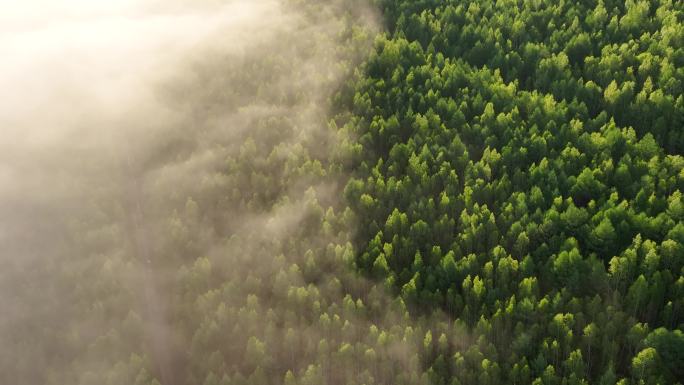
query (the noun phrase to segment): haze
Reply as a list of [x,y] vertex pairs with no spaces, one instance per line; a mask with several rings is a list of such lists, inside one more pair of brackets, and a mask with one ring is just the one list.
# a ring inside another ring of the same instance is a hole
[[[334,308],[350,298],[346,286],[374,296],[377,308],[388,307],[383,291],[354,276],[349,268],[351,216],[341,212],[341,190],[348,175],[327,168],[342,137],[327,122],[331,98],[369,48],[372,35],[349,27],[375,29],[372,13],[361,6],[350,12],[342,2],[330,1],[301,12],[295,2],[259,1],[125,1],[121,2],[55,1],[1,2],[0,13],[0,128],[0,306],[4,311],[0,327],[0,382],[22,384],[55,383],[135,383],[189,384],[253,371],[255,384],[264,372],[257,366],[268,365],[274,383],[293,375],[309,376],[318,354],[311,349],[324,334],[315,318],[275,330],[272,323],[288,326],[294,314],[287,304],[292,293],[311,292]],[[227,329],[219,367],[210,368],[202,337],[216,315],[228,308],[220,327]],[[286,341],[294,335],[301,343],[277,362],[263,362],[245,355],[257,341]],[[379,359],[400,362],[408,373],[418,368],[408,361],[408,347],[394,341]],[[313,256],[326,268],[311,282],[296,264],[310,263]],[[399,316],[387,309],[375,323],[391,328]],[[370,321],[349,316],[358,337],[368,330]],[[231,294],[213,309],[205,306],[219,289]],[[342,47],[339,38],[352,32],[357,40],[354,49]],[[243,317],[244,306],[261,313],[261,319]],[[322,226],[323,214],[320,204],[329,208],[326,217],[338,224]],[[255,306],[254,293],[266,293],[268,298]],[[332,378],[348,374],[351,367],[342,366]],[[347,21],[332,21],[345,12]]]

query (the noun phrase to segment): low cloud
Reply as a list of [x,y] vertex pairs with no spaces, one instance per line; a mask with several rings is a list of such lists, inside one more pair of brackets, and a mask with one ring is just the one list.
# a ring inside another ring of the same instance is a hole
[[[382,287],[355,275],[350,235],[355,221],[339,197],[347,175],[331,166],[340,134],[328,126],[330,100],[368,50],[376,27],[374,14],[360,2],[250,1],[130,1],[102,3],[82,0],[10,2],[0,1],[0,45],[4,59],[0,64],[0,256],[0,304],[4,313],[0,325],[0,381],[21,384],[50,383],[87,383],[105,378],[110,385],[142,378],[167,384],[201,383],[213,375],[259,376],[254,366],[262,366],[280,384],[289,370],[294,377],[315,376],[308,365],[322,358],[318,342],[348,341],[351,350],[375,343],[381,333],[393,330],[405,340],[389,340],[364,363],[355,358],[333,371],[322,370],[328,384],[365,371],[388,381],[402,368],[416,378],[422,370],[414,358],[416,342],[395,330],[406,314]],[[359,298],[369,307],[368,314],[349,312],[341,322],[332,316],[344,305],[360,306]],[[259,343],[265,343],[276,362],[248,362],[259,355]],[[368,35],[353,50],[342,43],[363,28]],[[446,324],[446,317],[414,325],[423,335],[428,327]],[[290,337],[298,342],[289,353],[274,348]],[[211,341],[214,325],[224,331],[215,337],[227,339],[218,347]],[[346,346],[333,346],[330,355],[344,360]]]

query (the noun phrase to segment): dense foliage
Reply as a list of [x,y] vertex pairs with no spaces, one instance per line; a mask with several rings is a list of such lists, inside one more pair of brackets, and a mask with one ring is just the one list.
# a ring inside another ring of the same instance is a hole
[[146,117],[133,139],[104,156],[73,145],[68,162],[57,162],[53,196],[18,206],[23,220],[0,232],[0,251],[11,255],[0,272],[0,308],[7,312],[0,322],[0,384],[248,385],[381,384],[411,385],[578,384],[681,384],[684,366],[684,2],[672,0],[623,1],[473,0],[374,0],[388,31],[379,34],[365,0],[278,0],[287,21],[235,52],[210,51],[191,58],[177,77],[160,82],[158,97],[175,118]]
[[358,171],[344,192],[361,221],[357,267],[393,288],[416,314],[436,306],[445,310],[450,317],[466,325],[476,343],[427,362],[433,384],[556,384],[673,383],[684,378],[684,157],[684,2],[662,0],[640,1],[387,1],[381,1],[390,33],[377,39],[364,77],[345,96],[356,114],[350,123],[359,141],[355,151]]

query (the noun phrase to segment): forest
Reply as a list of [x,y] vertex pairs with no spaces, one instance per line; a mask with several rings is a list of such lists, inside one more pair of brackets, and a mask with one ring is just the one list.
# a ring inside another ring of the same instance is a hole
[[66,0],[86,18],[113,16],[92,25],[69,12],[63,30],[33,20],[43,34],[0,26],[0,38],[13,58],[1,66],[0,121],[0,221],[0,383],[23,385],[472,385],[660,385],[684,383],[684,2],[671,0],[235,0],[159,3],[143,0],[129,8],[83,10],[82,0]]

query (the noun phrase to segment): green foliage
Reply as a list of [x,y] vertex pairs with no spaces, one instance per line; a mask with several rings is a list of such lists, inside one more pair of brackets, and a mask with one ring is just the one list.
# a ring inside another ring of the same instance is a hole
[[[684,188],[684,100],[682,96],[684,81],[684,8],[679,1],[596,1],[574,2],[528,1],[401,1],[381,0],[389,32],[375,40],[375,51],[368,60],[366,76],[356,82],[356,94],[367,96],[352,128],[363,147],[354,181],[347,188],[379,199],[373,210],[363,210],[358,198],[348,200],[364,224],[358,229],[359,255],[357,266],[363,271],[382,271],[414,315],[436,307],[444,309],[453,319],[464,323],[477,341],[479,359],[470,367],[463,355],[447,363],[451,382],[570,384],[597,383],[669,383],[681,378],[677,334],[684,325],[683,281],[684,239],[682,192]],[[387,245],[393,260],[367,259],[377,243]],[[431,383],[441,383],[441,377],[430,375]],[[386,224],[379,233],[372,223]],[[434,366],[435,356],[425,366]]]

